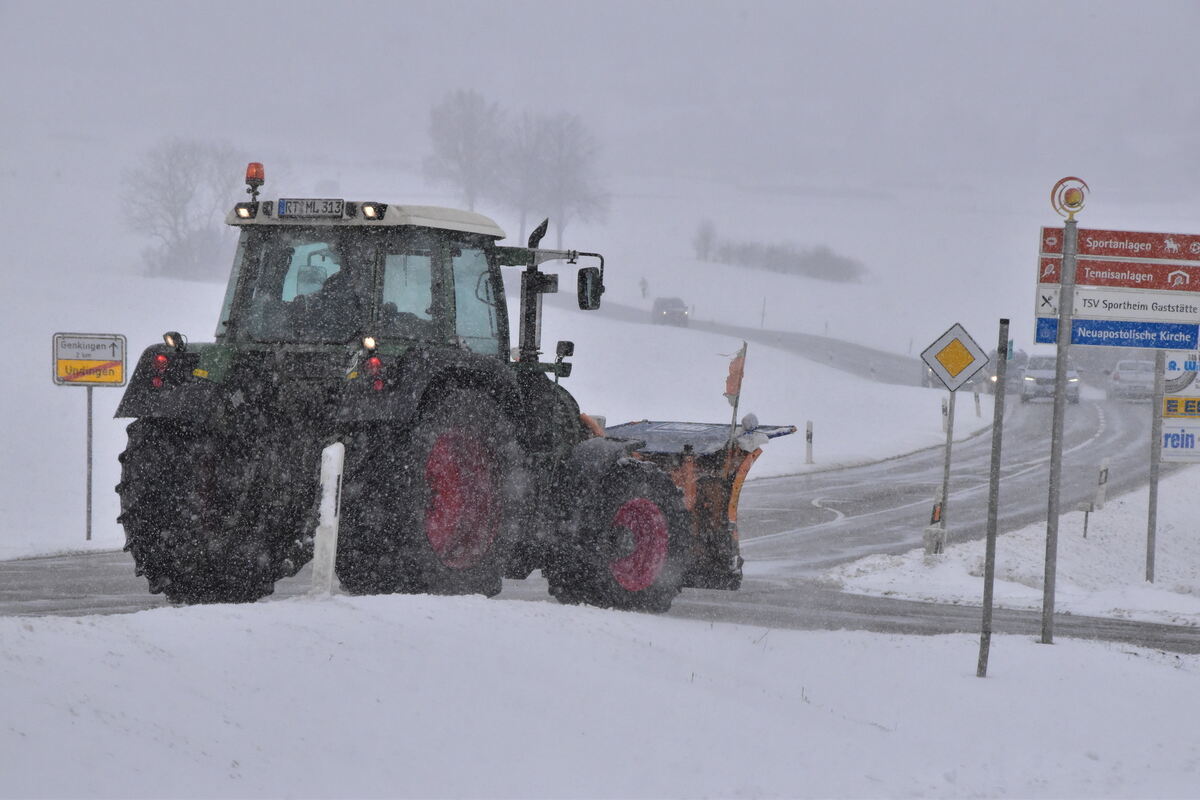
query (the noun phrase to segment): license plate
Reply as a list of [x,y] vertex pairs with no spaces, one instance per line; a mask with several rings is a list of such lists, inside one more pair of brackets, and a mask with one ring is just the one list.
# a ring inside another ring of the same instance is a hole
[[290,199],[280,198],[278,202],[278,217],[285,218],[342,218],[344,210],[344,199]]

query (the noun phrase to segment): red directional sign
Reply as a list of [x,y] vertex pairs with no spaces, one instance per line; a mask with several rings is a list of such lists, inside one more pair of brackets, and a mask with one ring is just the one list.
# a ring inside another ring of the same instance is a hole
[[[1200,261],[1200,235],[1125,231],[1093,230],[1080,228],[1078,232],[1078,255],[1082,257],[1148,259],[1171,261]],[[1044,255],[1062,255],[1063,228],[1042,227],[1040,252]]]
[[[1161,263],[1110,261],[1080,258],[1076,263],[1075,284],[1082,286],[1101,286],[1160,291],[1191,292],[1200,293],[1200,265],[1195,266]],[[1039,260],[1038,284],[1058,284],[1061,279],[1062,258],[1042,256]]]

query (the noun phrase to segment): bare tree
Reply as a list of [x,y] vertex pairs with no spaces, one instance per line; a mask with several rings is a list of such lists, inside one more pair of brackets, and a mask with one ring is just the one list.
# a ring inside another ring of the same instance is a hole
[[697,260],[708,262],[711,258],[716,241],[716,233],[715,224],[708,218],[701,220],[693,240],[693,244]]
[[570,222],[576,220],[602,219],[608,208],[608,196],[601,187],[596,172],[596,158],[600,149],[579,116],[567,113],[558,113],[544,119],[545,139],[541,160],[542,194],[552,220],[556,225],[557,248],[562,249],[563,232]]
[[543,155],[547,145],[548,131],[545,117],[525,110],[512,127],[506,141],[506,151],[503,163],[503,178],[500,188],[500,200],[519,213],[519,242],[524,242],[528,217],[532,213],[536,213],[545,193]]
[[238,184],[244,160],[231,145],[170,137],[146,151],[136,166],[126,169],[122,177],[122,197],[129,225],[135,231],[155,240],[156,244],[143,253],[149,274],[195,279],[207,279],[222,276],[227,268],[221,259],[227,235],[222,224],[225,210],[236,201]]
[[475,90],[458,90],[451,93],[440,103],[432,108],[429,129],[433,151],[424,161],[424,173],[429,180],[454,184],[462,193],[465,204],[472,211],[480,198],[496,192],[501,161],[504,153],[503,113],[497,104],[488,102]]

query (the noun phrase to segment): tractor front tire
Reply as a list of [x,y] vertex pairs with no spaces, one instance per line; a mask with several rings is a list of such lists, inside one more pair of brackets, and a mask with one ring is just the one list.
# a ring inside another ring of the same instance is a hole
[[411,593],[496,595],[501,591],[505,556],[516,539],[522,503],[521,457],[513,426],[490,399],[478,392],[455,388],[443,391],[422,411],[413,430],[401,435],[380,428],[361,431],[352,438],[348,451],[336,569],[342,588],[353,594]]
[[689,519],[680,491],[662,470],[647,462],[624,458],[606,473],[595,490],[581,492],[580,506],[546,569],[551,594],[564,603],[580,603],[609,608],[657,612],[668,611],[683,582],[689,547]]
[[236,521],[241,473],[236,464],[227,463],[231,454],[221,438],[202,428],[174,420],[150,418],[136,420],[128,426],[128,446],[120,456],[123,477],[117,487],[121,503],[121,521],[126,533],[125,550],[132,554],[137,574],[146,576],[151,593],[162,593],[175,604],[252,602],[273,592],[278,567],[253,538],[246,538]]

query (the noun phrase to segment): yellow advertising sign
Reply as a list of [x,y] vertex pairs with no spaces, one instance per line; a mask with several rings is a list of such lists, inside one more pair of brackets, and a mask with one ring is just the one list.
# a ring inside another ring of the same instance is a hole
[[126,382],[126,341],[124,336],[119,334],[90,334],[56,333],[53,339],[53,380],[57,385],[124,386]]
[[1165,396],[1163,400],[1163,418],[1193,418],[1200,419],[1200,397],[1174,396]]

